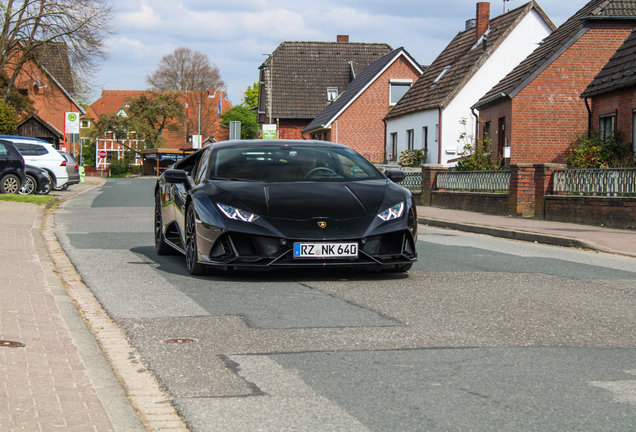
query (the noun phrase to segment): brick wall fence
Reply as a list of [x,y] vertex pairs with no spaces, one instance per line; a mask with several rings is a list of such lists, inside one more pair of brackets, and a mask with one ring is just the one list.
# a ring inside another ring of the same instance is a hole
[[421,205],[511,216],[531,217],[548,220],[608,226],[626,229],[636,229],[636,197],[571,196],[553,193],[553,172],[558,169],[566,169],[564,164],[515,164],[510,166],[511,174],[509,193],[460,192],[438,189],[436,183],[437,173],[448,170],[440,165],[425,165],[422,170],[422,182]]

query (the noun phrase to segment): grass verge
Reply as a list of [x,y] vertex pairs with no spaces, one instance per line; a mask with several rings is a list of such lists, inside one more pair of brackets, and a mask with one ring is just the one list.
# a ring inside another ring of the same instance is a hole
[[45,205],[46,207],[50,207],[54,205],[56,201],[55,197],[50,195],[30,195],[8,194],[0,194],[0,201],[7,201],[20,202],[31,203],[39,205]]

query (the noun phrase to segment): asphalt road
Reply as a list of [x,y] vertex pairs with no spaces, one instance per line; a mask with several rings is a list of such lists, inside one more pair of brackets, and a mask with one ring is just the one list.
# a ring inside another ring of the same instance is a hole
[[[446,230],[420,227],[419,261],[406,276],[350,271],[236,272],[221,276],[189,277],[183,256],[157,256],[153,244],[153,179],[116,179],[64,203],[55,215],[60,244],[105,309],[126,332],[144,362],[173,396],[175,406],[193,431],[631,431],[636,430],[636,259],[578,250],[515,242]],[[171,339],[193,339],[192,343],[166,343]]]

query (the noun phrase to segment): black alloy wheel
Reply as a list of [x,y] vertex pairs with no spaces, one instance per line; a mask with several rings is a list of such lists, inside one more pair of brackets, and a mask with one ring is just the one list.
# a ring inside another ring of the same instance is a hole
[[21,187],[18,192],[21,195],[29,195],[35,193],[37,189],[37,183],[36,179],[32,176],[28,174],[27,174],[25,183]]
[[202,275],[206,273],[206,267],[198,262],[198,252],[196,232],[196,226],[194,210],[194,206],[190,205],[187,209],[186,216],[186,236],[185,240],[186,252],[186,265],[191,275]]
[[20,179],[16,175],[12,174],[6,174],[0,181],[0,193],[15,194],[20,190],[21,184]]
[[174,253],[174,249],[166,243],[163,231],[162,212],[162,206],[160,190],[156,192],[155,199],[155,217],[154,226],[155,248],[158,255],[169,255]]

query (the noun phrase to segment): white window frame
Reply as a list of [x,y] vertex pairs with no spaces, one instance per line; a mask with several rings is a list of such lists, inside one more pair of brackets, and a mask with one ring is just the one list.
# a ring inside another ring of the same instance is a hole
[[327,100],[328,102],[332,102],[336,100],[338,96],[338,88],[336,87],[328,87],[327,90]]
[[414,150],[414,146],[415,142],[414,137],[414,129],[410,129],[406,131],[407,139],[407,149],[410,150]]
[[[413,79],[391,79],[390,82],[389,101],[389,105],[392,106],[396,105],[399,101],[410,88],[413,84]],[[393,91],[394,87],[402,89],[408,86],[408,87],[400,97],[394,103]]]

